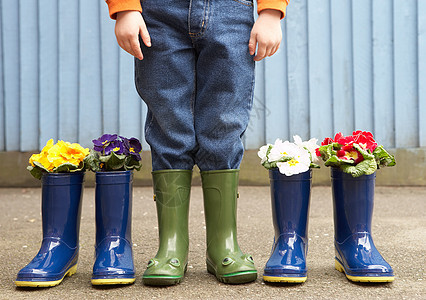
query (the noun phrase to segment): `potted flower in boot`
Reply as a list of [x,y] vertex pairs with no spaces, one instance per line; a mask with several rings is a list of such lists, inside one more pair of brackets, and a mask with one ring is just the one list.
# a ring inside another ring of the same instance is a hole
[[296,135],[293,143],[277,139],[273,145],[269,144],[261,147],[258,154],[264,167],[269,170],[271,189],[272,212],[275,235],[270,257],[264,269],[263,279],[267,282],[281,282],[298,283],[305,282],[307,278],[306,258],[308,246],[308,222],[312,172],[312,168],[320,167],[314,163],[317,159],[315,153],[317,139],[313,139],[303,142],[300,137]]
[[142,149],[139,139],[133,138],[128,139],[114,134],[106,134],[93,141],[94,146],[86,160],[88,168],[96,173],[95,205],[96,209],[96,234],[95,255],[96,259],[93,268],[92,285],[129,284],[135,282],[135,271],[133,261],[131,231],[132,209],[132,193],[133,169],[140,170],[141,166],[141,158],[140,153]]
[[56,143],[51,138],[39,154],[33,154],[29,161],[30,165],[28,169],[34,177],[41,180],[42,188],[42,200],[41,207],[43,239],[39,252],[29,264],[19,271],[15,283],[18,287],[48,287],[55,286],[61,283],[65,276],[71,276],[76,272],[79,249],[79,235],[82,195],[84,175],[84,159],[89,153],[89,149],[85,149],[76,143],[65,142],[60,140]]
[[351,136],[343,136],[340,132],[335,135],[334,139],[326,138],[317,150],[317,155],[321,157],[327,166],[331,166],[331,174],[333,198],[335,241],[335,268],[344,273],[349,280],[359,282],[390,282],[394,280],[394,276],[392,268],[383,258],[374,245],[371,233],[371,225],[373,209],[376,170],[381,167],[395,165],[394,157],[375,141],[371,133],[364,131],[354,131]]

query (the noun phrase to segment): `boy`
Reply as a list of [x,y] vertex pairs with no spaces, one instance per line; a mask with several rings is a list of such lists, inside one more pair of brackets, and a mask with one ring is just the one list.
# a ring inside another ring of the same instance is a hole
[[241,138],[247,127],[253,99],[254,79],[254,62],[272,55],[278,50],[282,37],[280,21],[284,16],[287,0],[258,0],[258,20],[254,22],[252,0],[145,0],[140,2],[136,0],[107,0],[111,18],[116,19],[115,32],[119,46],[135,57],[135,79],[138,92],[147,105],[148,111],[145,128],[146,140],[150,144],[152,153],[152,173],[159,228],[160,245],[156,257],[151,259],[143,276],[144,283],[148,285],[172,285],[181,282],[186,271],[188,251],[188,220],[190,187],[193,166],[197,164],[201,172],[207,233],[207,270],[221,282],[237,284],[254,281],[258,276],[251,256],[243,254],[238,245],[236,235],[236,204],[239,166],[244,152]]

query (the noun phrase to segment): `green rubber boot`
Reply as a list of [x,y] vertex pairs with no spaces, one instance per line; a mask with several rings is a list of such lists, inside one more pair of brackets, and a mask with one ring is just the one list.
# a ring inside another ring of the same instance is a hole
[[189,241],[188,234],[188,226],[189,204],[192,170],[174,170],[162,170],[152,172],[154,191],[154,198],[156,203],[159,233],[159,248],[155,257],[149,261],[147,268],[143,275],[143,283],[147,285],[162,286],[178,284],[183,279],[187,266]]
[[254,281],[257,277],[257,273],[252,256],[243,254],[239,247],[237,240],[236,218],[237,212],[237,191],[239,170],[225,170],[205,171],[201,172],[207,233],[207,258],[206,260],[208,272],[214,275],[220,282],[232,284],[240,284]]

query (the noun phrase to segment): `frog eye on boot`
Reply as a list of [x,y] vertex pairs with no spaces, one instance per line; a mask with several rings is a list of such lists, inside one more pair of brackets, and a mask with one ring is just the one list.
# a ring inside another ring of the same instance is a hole
[[170,265],[171,265],[175,267],[179,267],[180,265],[179,259],[175,258],[173,258],[169,260]]
[[154,265],[155,264],[155,260],[154,259],[150,259],[152,260],[149,260],[147,267],[149,268],[150,267]]
[[246,258],[249,262],[254,263],[254,260],[252,256],[250,255],[249,254]]
[[233,264],[233,259],[229,258],[230,257],[225,257],[222,262],[222,265],[226,266],[231,264],[232,262]]

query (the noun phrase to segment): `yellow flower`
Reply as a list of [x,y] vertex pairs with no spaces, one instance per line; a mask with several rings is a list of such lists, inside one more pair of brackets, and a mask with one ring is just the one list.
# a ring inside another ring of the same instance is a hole
[[29,162],[34,168],[34,162],[38,162],[40,164],[46,169],[50,171],[52,171],[54,167],[52,163],[48,160],[48,154],[49,150],[53,147],[54,144],[53,139],[50,139],[43,148],[40,154],[34,154],[30,157]]
[[46,169],[51,172],[53,169],[58,167],[63,164],[68,163],[78,166],[90,152],[88,148],[83,148],[77,143],[71,143],[60,140],[54,145],[53,139],[50,139],[42,150],[40,154],[35,154],[30,157],[29,163],[34,167],[34,162],[38,162]]
[[54,143],[53,139],[50,139],[46,144],[46,146],[42,149],[41,154],[47,154],[48,150],[52,147],[53,147]]

